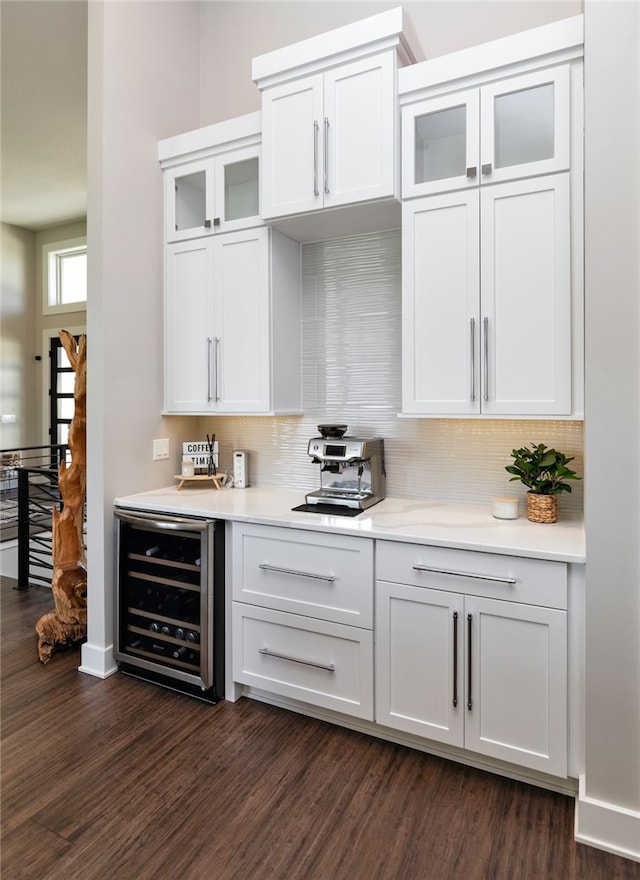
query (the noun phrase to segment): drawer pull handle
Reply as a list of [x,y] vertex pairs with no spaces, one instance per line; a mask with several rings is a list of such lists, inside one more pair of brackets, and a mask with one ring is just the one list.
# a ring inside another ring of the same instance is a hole
[[331,672],[335,672],[335,665],[319,663],[272,651],[265,647],[258,650],[260,654],[275,658],[297,663],[308,666],[325,670]]
[[337,578],[333,575],[325,575],[283,568],[264,563],[260,563],[258,567],[263,570],[303,577],[323,580],[329,582],[334,582]]
[[468,666],[467,675],[468,679],[467,686],[467,708],[470,712],[473,708],[472,687],[472,640],[473,630],[472,626],[473,616],[470,612],[467,616],[467,626],[468,630],[467,634]]
[[413,566],[413,570],[426,572],[443,574],[462,577],[482,580],[513,585],[518,581],[514,578],[470,573],[468,572],[444,569],[425,566],[417,564]]
[[454,611],[453,616],[453,694],[452,703],[454,708],[456,708],[458,704],[458,615],[458,611]]

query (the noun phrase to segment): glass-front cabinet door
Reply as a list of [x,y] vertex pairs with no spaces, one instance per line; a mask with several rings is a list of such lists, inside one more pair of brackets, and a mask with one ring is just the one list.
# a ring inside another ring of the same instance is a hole
[[166,237],[168,242],[187,240],[219,232],[236,230],[261,224],[259,213],[259,147],[255,146],[185,163],[165,170]]
[[251,147],[228,154],[223,154],[216,157],[215,174],[215,189],[213,226],[215,231],[230,231],[260,224],[259,193],[259,149]]
[[478,184],[479,144],[479,90],[472,90],[427,100],[404,109],[402,121],[403,156],[402,160],[403,182],[403,198],[464,188]]
[[490,183],[568,170],[570,160],[570,92],[569,67],[566,65],[506,79],[474,89],[425,100],[403,108],[402,123],[403,152],[402,171],[402,193],[405,198],[455,190]]
[[570,93],[569,66],[562,66],[517,77],[481,88],[481,182],[500,181],[567,170],[570,164]]
[[211,233],[214,208],[214,159],[207,159],[193,162],[167,169],[164,174],[165,178],[166,234],[167,241],[178,241],[194,238]]

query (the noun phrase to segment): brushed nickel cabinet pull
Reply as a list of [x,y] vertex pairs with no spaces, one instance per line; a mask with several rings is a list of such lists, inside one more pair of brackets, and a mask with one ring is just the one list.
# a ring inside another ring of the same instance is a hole
[[218,337],[214,337],[214,361],[215,371],[214,394],[215,400],[217,403],[220,399],[219,386],[219,351],[221,339]]
[[329,194],[328,179],[328,143],[329,121],[326,116],[324,119],[324,190],[325,194]]
[[314,164],[313,187],[314,196],[319,196],[318,181],[318,149],[319,127],[318,121],[314,119]]
[[333,672],[335,672],[335,664],[325,664],[307,660],[284,654],[278,652],[272,651],[265,647],[258,650],[258,652],[263,655],[296,663]]
[[416,564],[412,568],[417,571],[442,574],[482,580],[513,585],[517,582],[515,578],[471,573],[462,571],[439,568],[432,567]]
[[483,318],[484,340],[484,390],[483,397],[485,402],[489,400],[489,340],[489,321],[488,317]]
[[453,617],[453,696],[452,703],[454,707],[457,707],[458,701],[458,616],[458,612],[454,610]]
[[337,578],[333,575],[326,575],[279,567],[265,563],[261,563],[257,566],[262,570],[286,574],[296,576],[323,580],[329,582],[334,582]]
[[468,680],[467,685],[467,710],[472,710],[473,701],[472,700],[472,621],[473,615],[468,612],[467,619],[467,641],[468,661],[467,676]]
[[470,318],[470,346],[471,368],[470,372],[471,376],[470,398],[473,403],[476,399],[476,383],[475,360],[475,318]]
[[476,166],[466,167],[466,175],[467,177],[472,179],[476,177],[477,173],[477,168]]
[[206,341],[207,349],[207,401],[209,404],[212,400],[211,380],[212,372],[212,345],[213,341],[211,337],[207,337]]
[[481,165],[482,174],[487,175],[491,174],[492,172],[492,164],[490,163],[486,163]]

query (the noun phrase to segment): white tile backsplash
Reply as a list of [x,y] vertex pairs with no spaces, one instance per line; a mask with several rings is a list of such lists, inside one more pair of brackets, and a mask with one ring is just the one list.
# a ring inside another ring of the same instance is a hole
[[[504,467],[511,461],[509,453],[515,446],[543,442],[575,457],[573,468],[583,474],[583,422],[558,421],[398,418],[401,407],[401,273],[400,230],[302,245],[302,280],[303,417],[223,417],[202,419],[202,432],[214,431],[219,442],[221,467],[230,468],[233,448],[248,450],[250,483],[300,489],[301,494],[318,486],[318,471],[306,454],[308,438],[317,435],[317,424],[329,422],[348,423],[350,434],[384,436],[388,495],[488,504],[493,496],[507,493],[524,498],[524,488],[518,483],[509,483]],[[560,496],[561,514],[580,514],[583,502],[582,482],[575,482],[572,494]]]

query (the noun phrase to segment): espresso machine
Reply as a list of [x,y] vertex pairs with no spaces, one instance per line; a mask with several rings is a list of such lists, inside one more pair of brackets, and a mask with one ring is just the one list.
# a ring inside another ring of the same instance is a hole
[[361,511],[384,499],[385,485],[384,440],[378,437],[364,439],[346,435],[348,425],[319,425],[320,437],[312,438],[308,444],[308,453],[314,463],[319,465],[320,488],[305,495],[306,504],[310,506],[335,507],[338,514],[343,509]]

